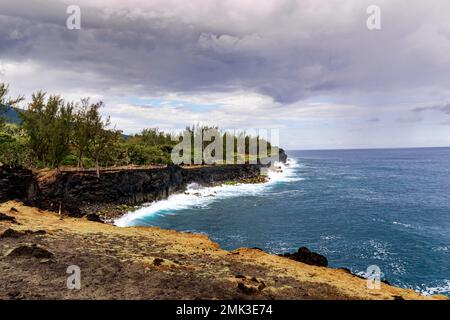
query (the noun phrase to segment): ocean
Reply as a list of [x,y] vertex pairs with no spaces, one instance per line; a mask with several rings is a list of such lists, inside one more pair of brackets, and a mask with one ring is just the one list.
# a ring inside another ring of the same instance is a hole
[[146,205],[116,221],[118,226],[152,226],[206,234],[223,248],[258,247],[272,253],[294,252],[303,245],[327,257],[330,267],[346,267],[356,274],[364,274],[369,266],[375,265],[380,268],[384,278],[394,285],[417,290],[424,294],[450,294],[450,148],[424,148],[420,149],[396,149],[309,151],[287,151],[292,164],[285,167],[282,173],[271,173],[271,180],[267,184],[226,186],[207,188],[191,185],[185,194],[172,195],[168,199]]

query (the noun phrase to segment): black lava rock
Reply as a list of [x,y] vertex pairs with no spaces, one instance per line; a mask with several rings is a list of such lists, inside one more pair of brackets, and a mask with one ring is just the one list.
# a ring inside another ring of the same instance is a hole
[[305,247],[300,247],[296,253],[286,253],[282,255],[281,256],[300,262],[307,264],[316,266],[327,267],[328,265],[328,261],[326,257],[317,253],[310,251],[309,249]]

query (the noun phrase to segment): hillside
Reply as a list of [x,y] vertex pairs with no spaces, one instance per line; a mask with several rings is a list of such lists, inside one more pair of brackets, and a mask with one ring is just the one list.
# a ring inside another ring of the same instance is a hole
[[11,123],[20,124],[21,122],[18,109],[12,107],[8,107],[5,113],[1,114],[0,115],[1,116],[4,118],[7,123]]

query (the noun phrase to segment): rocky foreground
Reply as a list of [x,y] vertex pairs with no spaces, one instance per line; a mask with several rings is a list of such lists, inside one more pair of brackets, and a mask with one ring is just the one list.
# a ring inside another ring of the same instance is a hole
[[[121,228],[77,218],[61,218],[58,214],[29,207],[17,202],[10,201],[0,204],[0,299],[447,299],[443,297],[423,297],[414,291],[397,288],[383,283],[380,290],[369,290],[366,286],[366,281],[350,274],[346,271],[308,265],[283,257],[268,254],[260,250],[243,248],[231,252],[220,249],[219,245],[209,240],[206,236],[159,229],[151,227],[139,227]],[[67,267],[77,265],[81,270],[81,290],[67,290]]]

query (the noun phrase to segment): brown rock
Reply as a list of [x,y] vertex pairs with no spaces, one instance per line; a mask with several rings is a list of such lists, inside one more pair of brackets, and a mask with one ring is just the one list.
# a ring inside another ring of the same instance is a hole
[[266,286],[265,282],[254,277],[249,277],[242,275],[238,275],[235,277],[239,280],[237,287],[241,292],[248,295],[252,295],[257,294],[263,290]]
[[254,286],[250,286],[243,283],[243,282],[239,282],[241,283],[238,283],[238,289],[245,294],[249,295],[256,294],[258,292],[258,288]]
[[39,230],[35,231],[29,230],[22,231],[20,230],[16,230],[9,228],[8,228],[0,234],[0,238],[18,238],[22,236],[31,235],[43,235],[47,233],[43,230]]
[[40,259],[49,259],[54,257],[53,253],[43,248],[36,246],[38,245],[32,244],[34,245],[22,245],[11,250],[6,256],[9,257],[32,257]]
[[16,230],[9,228],[8,228],[0,234],[0,238],[18,238],[25,235],[25,232]]

